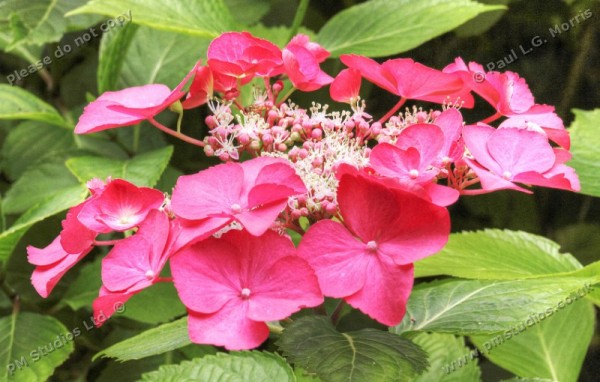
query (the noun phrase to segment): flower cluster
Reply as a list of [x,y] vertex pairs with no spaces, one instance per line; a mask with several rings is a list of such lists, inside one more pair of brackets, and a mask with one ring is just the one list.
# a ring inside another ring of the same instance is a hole
[[[366,57],[345,54],[340,60],[348,67],[332,78],[319,67],[330,54],[303,34],[293,38],[284,49],[247,33],[229,32],[215,39],[208,48],[206,66],[199,62],[173,91],[164,85],[146,85],[103,94],[84,109],[75,133],[84,134],[148,121],[165,132],[203,148],[205,155],[219,157],[224,163],[178,179],[171,198],[152,188],[141,188],[120,179],[89,181],[90,198],[68,211],[60,234],[46,249],[28,247],[29,262],[36,266],[32,279],[35,289],[46,298],[63,275],[97,245],[113,245],[102,263],[102,287],[93,305],[95,315],[114,313],[115,301],[123,302],[157,282],[173,282],[189,314],[189,333],[192,341],[240,349],[255,348],[268,338],[267,322],[285,319],[300,309],[322,305],[324,296],[339,298],[385,325],[396,325],[402,320],[413,283],[413,263],[440,250],[448,240],[451,222],[446,207],[462,196],[507,189],[528,192],[531,185],[579,191],[579,182],[574,170],[565,164],[570,159],[569,136],[552,106],[537,104],[524,79],[511,72],[485,72],[480,64],[463,62],[460,58],[440,71],[406,59],[393,59],[380,63]],[[166,109],[179,112],[204,105],[208,106],[208,135],[199,140],[160,124],[154,117]],[[398,103],[378,120],[369,114],[359,92],[363,78],[399,97]],[[306,110],[288,100],[293,90],[312,91],[328,85],[332,100],[349,103],[349,111],[330,111],[328,105],[314,104]],[[481,121],[464,122],[460,109],[475,107],[475,94],[491,105],[496,113]],[[401,109],[409,99],[441,105],[438,110]],[[124,239],[99,240],[98,236],[124,231]],[[287,231],[295,231],[302,236],[297,249]],[[244,89],[252,87],[250,100],[242,96]],[[244,153],[253,159],[241,161]],[[489,125],[503,119],[496,127]]]

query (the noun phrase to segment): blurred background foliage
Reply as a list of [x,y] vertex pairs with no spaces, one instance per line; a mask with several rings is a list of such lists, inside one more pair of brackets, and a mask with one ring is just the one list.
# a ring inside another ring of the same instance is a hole
[[[490,66],[501,61],[508,64],[502,70],[515,71],[526,79],[538,103],[554,105],[568,127],[574,119],[573,109],[590,110],[600,106],[600,2],[593,0],[479,0],[483,3],[507,5],[507,9],[484,13],[455,30],[398,55],[378,58],[408,57],[439,70],[458,57]],[[30,204],[19,205],[20,198],[7,192],[32,163],[45,163],[36,182],[25,184],[22,192],[43,193],[43,190],[76,184],[76,180],[53,175],[67,147],[75,148],[85,155],[91,153],[124,159],[135,153],[147,152],[171,144],[175,149],[169,166],[157,185],[160,189],[169,190],[178,175],[197,171],[215,163],[196,148],[166,136],[148,126],[142,126],[140,140],[136,147],[133,127],[101,133],[99,138],[73,137],[70,132],[58,131],[48,138],[35,121],[23,123],[3,119],[0,123],[0,144],[4,147],[0,177],[0,195],[13,203],[3,203],[1,230],[10,226]],[[600,199],[584,195],[545,189],[536,189],[534,195],[505,191],[474,197],[464,197],[450,209],[454,232],[485,228],[506,228],[540,234],[561,244],[563,252],[570,252],[584,265],[600,259]],[[119,88],[153,82],[174,86],[197,59],[204,56],[210,38],[178,35],[141,26],[126,52],[127,56],[115,87]],[[161,317],[139,320],[143,313],[132,319],[117,316],[110,324],[78,338],[83,344],[56,373],[52,380],[122,381],[165,363],[172,363],[202,353],[205,349],[191,348],[124,364],[104,360],[90,361],[93,354],[107,346],[166,319]],[[97,75],[102,39],[94,38],[60,59],[56,59],[44,70],[18,81],[17,85],[37,95],[58,109],[67,120],[75,121],[86,103],[98,95]],[[89,310],[77,309],[85,305],[72,302],[75,313],[57,302],[57,297],[42,301],[28,284],[32,267],[25,262],[24,242],[43,247],[57,234],[62,216],[55,216],[38,224],[21,240],[7,266],[11,287],[18,292],[24,309],[55,315],[67,327],[72,327],[89,317]],[[253,27],[252,32],[286,40],[286,33],[273,34],[263,27],[290,26],[299,2],[292,0],[228,0],[227,3],[238,22],[262,24]],[[66,25],[61,39],[38,47],[23,45],[10,53],[0,52],[0,82],[7,83],[6,76],[30,65],[23,57],[42,57],[52,54],[58,47],[71,44],[91,26],[103,21],[103,16],[78,16]],[[314,34],[336,13],[362,1],[346,0],[311,1],[301,31]],[[362,96],[366,99],[368,112],[376,117],[383,115],[398,99],[363,81]],[[597,330],[580,375],[580,381],[598,381],[600,377],[600,337]],[[185,115],[184,124],[193,136],[202,137],[204,131],[202,111],[193,111]],[[315,93],[292,95],[294,102],[307,107],[312,101],[328,103],[328,93],[326,89]],[[511,375],[481,359],[484,380],[497,380]],[[565,23],[589,9],[593,16],[570,24],[568,29],[554,35],[549,31],[559,24]],[[69,272],[53,296],[59,296],[78,278],[78,272]],[[490,115],[491,110],[484,107],[475,111],[463,110],[467,122]],[[330,60],[323,65],[324,70],[333,75],[344,67],[338,60]],[[25,154],[36,142],[45,146],[52,156],[44,156],[44,149],[35,151],[31,158]],[[0,305],[2,315],[11,311],[11,302],[2,294]],[[0,47],[6,48],[8,41],[4,32],[0,32]],[[9,134],[18,124],[25,138]],[[82,271],[94,267],[91,261],[77,267]],[[536,47],[531,42],[538,37],[545,43]],[[11,20],[1,19],[0,25],[3,29]],[[11,4],[0,1],[0,11]],[[331,107],[341,109],[346,105],[336,104]],[[140,57],[155,57],[142,62]],[[245,12],[236,11],[243,5]],[[12,149],[20,152],[7,154]]]

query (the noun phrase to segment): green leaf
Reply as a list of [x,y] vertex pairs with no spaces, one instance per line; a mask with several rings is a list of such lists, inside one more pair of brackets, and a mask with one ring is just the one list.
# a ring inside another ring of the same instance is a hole
[[148,330],[140,334],[111,346],[95,355],[94,359],[101,357],[106,357],[115,358],[121,361],[125,361],[141,359],[147,357],[160,354],[183,347],[187,345],[191,344],[188,333],[187,324],[187,316],[173,322],[167,323]]
[[20,124],[10,130],[2,148],[2,168],[6,175],[13,181],[20,177],[28,167],[32,167],[37,164],[46,161],[54,155],[67,152],[75,148],[75,142],[72,130],[50,125],[36,121],[27,121]]
[[132,22],[157,29],[192,35],[214,38],[224,31],[235,29],[235,21],[222,0],[197,0],[181,2],[176,2],[168,0],[92,0],[85,5],[67,14],[67,16],[86,13],[100,14],[110,17],[114,17],[123,14],[124,10],[128,10],[132,17]]
[[83,184],[93,178],[105,179],[109,177],[125,179],[139,186],[146,186],[150,187],[154,186],[167,166],[173,151],[173,146],[168,146],[161,149],[145,153],[128,160],[121,160],[89,156],[71,158],[65,163],[70,170]]
[[[29,63],[32,64],[38,61],[42,51],[41,47],[23,46],[18,46],[10,52],[10,53],[20,57]],[[12,37],[9,31],[0,31],[0,50],[6,51],[8,46],[12,41]]]
[[589,111],[574,109],[575,119],[570,128],[571,140],[571,151],[574,157],[568,164],[575,169],[579,177],[581,185],[581,193],[593,196],[600,197],[600,163],[598,159],[600,156],[600,132],[598,128],[600,124],[600,109]]
[[519,231],[488,229],[482,231],[451,234],[448,244],[437,254],[419,261],[415,265],[415,277],[421,277],[443,275],[474,279],[516,279],[531,276],[566,272],[581,268],[580,264],[570,254],[563,254],[559,252],[560,246],[547,238]]
[[69,171],[64,164],[64,160],[59,157],[52,160],[29,169],[17,180],[7,192],[3,201],[3,209],[5,214],[16,214],[21,213],[32,207],[57,194],[64,192],[65,189],[70,189],[78,185],[78,181]]
[[122,28],[113,30],[103,35],[100,47],[98,68],[97,73],[97,84],[99,93],[117,89],[117,84],[128,49],[136,33],[138,26],[129,22]]
[[360,54],[372,57],[388,56],[409,50],[416,47],[429,40],[453,29],[481,13],[501,9],[505,7],[484,5],[470,0],[372,0],[347,9],[337,14],[327,22],[319,32],[316,40],[332,53],[333,58],[348,53]]
[[68,22],[64,15],[69,11],[84,4],[86,0],[29,0],[25,2],[18,0],[3,1],[0,7],[0,14],[4,16],[2,21],[6,22],[9,21],[11,25],[12,42],[6,49],[11,50],[24,44],[29,45],[40,46],[46,43],[58,41],[67,30]]
[[506,380],[502,380],[499,382],[557,382],[552,380],[539,378],[523,378],[516,377]]
[[194,66],[198,59],[204,55],[211,39],[194,36],[183,35],[144,27],[140,27],[133,38],[127,51],[122,67],[117,87],[121,88],[156,83],[161,83],[173,88],[179,84],[185,76]]
[[94,261],[83,266],[79,274],[73,283],[70,284],[65,294],[59,304],[65,304],[76,310],[83,308],[90,308],[94,299],[98,297],[98,293],[102,285],[101,274],[101,262],[102,258],[98,257]]
[[544,312],[549,308],[559,310],[565,307],[565,301],[579,298],[575,293],[580,293],[584,296],[590,292],[591,285],[600,282],[600,261],[580,270],[555,275],[519,280],[446,280],[439,282],[419,284],[413,291],[408,302],[406,315],[402,323],[390,330],[398,334],[407,331],[430,331],[463,335],[482,334],[490,334],[509,329],[524,322],[531,313]]
[[60,126],[65,126],[66,122],[58,112],[52,107],[29,92],[18,87],[5,84],[0,84],[0,120],[4,119],[9,120],[34,120],[41,121]]
[[121,316],[145,323],[154,324],[166,322],[171,320],[186,313],[186,309],[178,297],[176,289],[172,283],[158,283],[146,289],[135,295],[126,303],[125,310]]
[[425,370],[427,366],[426,354],[416,345],[405,339],[387,332],[371,329],[365,329],[358,331],[343,333],[338,332],[326,317],[320,316],[307,316],[296,320],[290,326],[286,327],[278,342],[279,347],[290,361],[317,375],[323,382],[352,381],[376,381],[387,382],[412,381],[416,375]]
[[[584,300],[574,303],[567,308],[548,316],[544,315],[532,316],[523,324],[511,330],[492,336],[474,336],[472,340],[490,361],[521,377],[539,377],[562,382],[576,382],[582,365],[594,333],[595,317],[595,312],[592,304]],[[526,362],[522,355],[527,354]]]
[[[417,377],[413,382],[427,382],[431,381],[442,382],[476,382],[481,381],[481,371],[477,364],[477,357],[478,353],[473,353],[465,344],[464,338],[448,334],[432,333],[420,333],[410,337],[410,340],[421,347],[429,356],[430,367],[422,374]],[[453,367],[452,362],[458,359],[465,361],[460,368]]]
[[291,367],[279,356],[273,353],[253,351],[252,352],[220,353],[213,356],[207,356],[189,361],[185,361],[178,365],[171,365],[163,366],[157,371],[149,373],[143,375],[141,380],[146,382],[185,381],[235,382],[256,381],[264,381],[291,382],[295,380]]
[[88,192],[87,188],[80,185],[63,190],[30,209],[20,216],[10,228],[0,234],[0,262],[4,262],[9,258],[22,236],[36,223],[65,210],[83,201]]
[[55,368],[65,361],[74,348],[73,341],[76,333],[72,333],[61,323],[52,317],[28,312],[24,312],[1,318],[0,319],[0,380],[4,381],[27,382],[33,382],[46,381],[53,373]]
[[[506,8],[488,12],[479,15],[473,19],[467,22],[455,30],[457,36],[462,37],[478,36],[486,32],[492,27],[503,17],[507,10]],[[478,2],[486,4],[502,5],[507,6],[512,0],[478,0]]]
[[238,23],[246,25],[251,25],[257,22],[265,15],[269,12],[272,3],[268,0],[224,0],[225,3],[230,10],[232,15]]

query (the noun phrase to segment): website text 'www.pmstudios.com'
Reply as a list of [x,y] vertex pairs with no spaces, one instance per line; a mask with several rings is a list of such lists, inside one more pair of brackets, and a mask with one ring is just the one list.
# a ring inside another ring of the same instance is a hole
[[483,343],[482,349],[476,348],[463,356],[443,366],[442,369],[445,374],[450,374],[466,366],[473,360],[478,358],[481,354],[485,355],[490,352],[495,348],[510,340],[534,325],[538,324],[555,313],[561,310],[590,293],[593,289],[592,285],[588,283],[559,302],[555,305],[541,312],[535,313],[531,313],[526,320],[495,336]]

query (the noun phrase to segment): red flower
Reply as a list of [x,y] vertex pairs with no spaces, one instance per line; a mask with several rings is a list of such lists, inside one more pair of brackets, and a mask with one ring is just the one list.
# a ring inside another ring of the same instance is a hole
[[323,293],[327,296],[343,298],[351,305],[386,325],[396,325],[402,320],[413,281],[413,262],[439,251],[447,242],[450,226],[449,216],[446,209],[435,205],[407,191],[388,187],[365,176],[345,174],[341,178],[338,191],[338,202],[343,224],[330,220],[322,220],[311,226],[299,244],[299,253],[315,270]]

